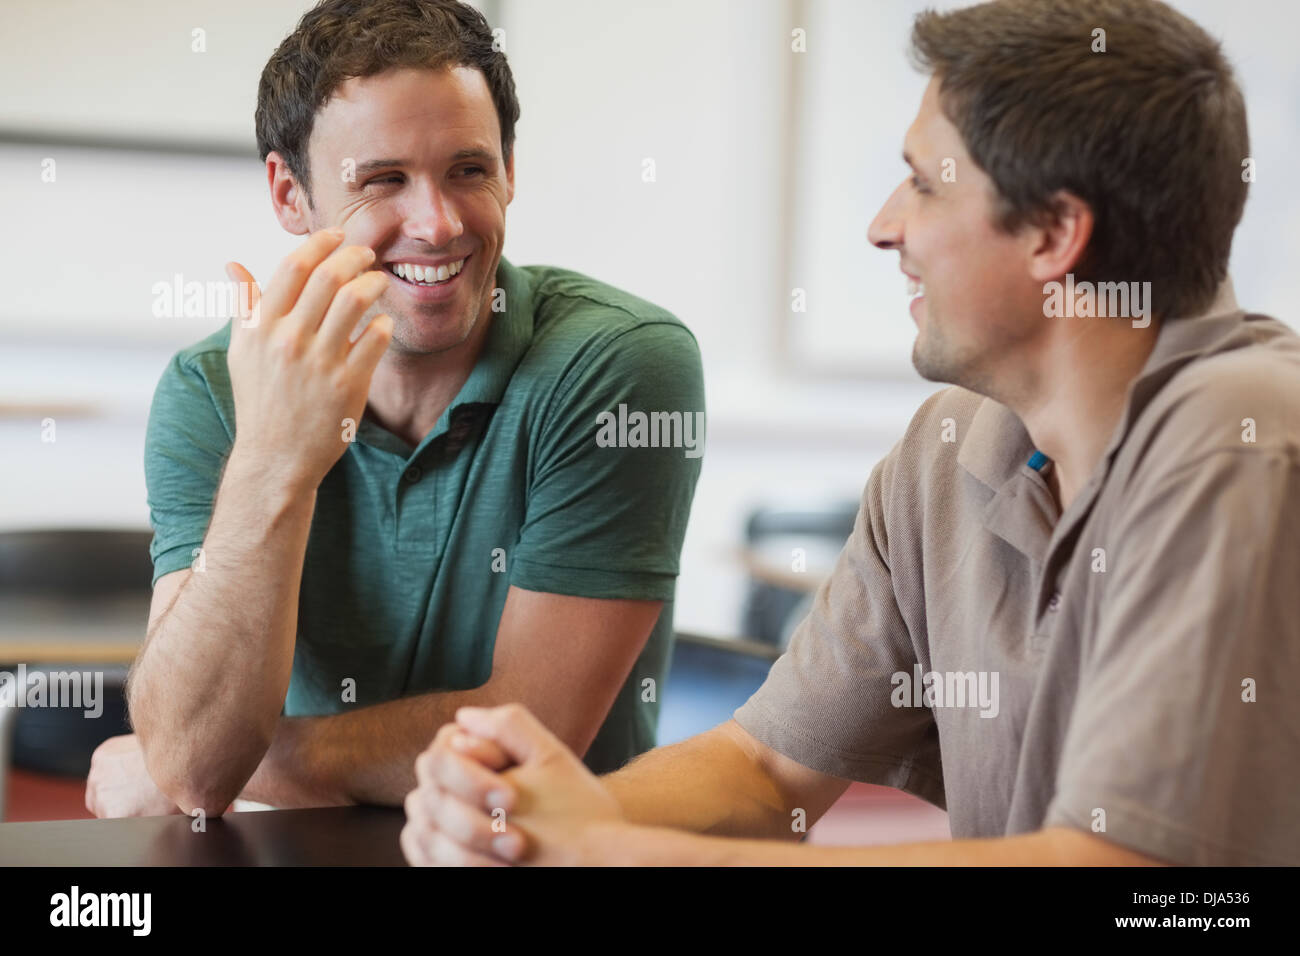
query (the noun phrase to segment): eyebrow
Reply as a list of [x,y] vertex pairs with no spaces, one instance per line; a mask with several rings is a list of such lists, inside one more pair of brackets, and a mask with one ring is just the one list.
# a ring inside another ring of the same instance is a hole
[[[358,177],[364,176],[379,170],[410,165],[408,160],[396,158],[371,159],[357,165],[355,172]],[[487,163],[495,162],[496,156],[490,151],[480,148],[465,148],[458,151],[451,156],[451,162],[455,163],[469,159],[476,159]]]
[[476,159],[487,162],[493,162],[497,159],[495,154],[483,148],[466,148],[457,151],[451,158],[453,162],[457,162],[467,159]]

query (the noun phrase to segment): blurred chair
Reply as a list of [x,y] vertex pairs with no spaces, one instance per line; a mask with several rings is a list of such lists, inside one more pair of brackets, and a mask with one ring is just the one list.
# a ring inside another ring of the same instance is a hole
[[[47,774],[85,778],[94,749],[108,737],[129,732],[124,693],[126,663],[145,633],[151,596],[152,563],[149,555],[150,531],[60,529],[1,532],[0,537],[0,669],[13,674],[0,705],[0,820],[4,820],[10,766]],[[75,671],[103,672],[99,718],[88,720],[82,707],[17,707],[14,695],[27,693],[27,688],[17,686],[16,665],[24,664],[29,682],[36,674]]]
[[[835,558],[852,532],[859,506],[858,501],[846,501],[820,509],[796,510],[762,508],[752,511],[745,526],[745,562],[749,572],[746,595],[741,614],[741,632],[750,639],[781,648],[787,645],[793,629],[806,614],[813,594],[832,568]],[[794,549],[803,551],[805,570],[797,571],[791,568]]]
[[669,672],[663,689],[657,739],[659,747],[677,742],[712,728],[730,719],[734,710],[744,703],[762,683],[779,652],[770,646],[749,641],[711,638],[682,632],[677,632]]
[[76,601],[82,599],[151,591],[152,563],[149,553],[152,533],[147,531],[72,529],[0,531],[0,597],[49,597]]

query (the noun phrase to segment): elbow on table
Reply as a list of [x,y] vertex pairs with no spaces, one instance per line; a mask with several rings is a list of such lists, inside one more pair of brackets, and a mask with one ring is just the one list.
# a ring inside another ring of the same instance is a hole
[[162,734],[151,737],[141,736],[141,744],[147,769],[155,784],[178,808],[190,816],[198,809],[206,816],[219,816],[225,813],[240,793],[270,746],[270,735],[251,731],[238,734],[238,751],[199,742],[189,737]]

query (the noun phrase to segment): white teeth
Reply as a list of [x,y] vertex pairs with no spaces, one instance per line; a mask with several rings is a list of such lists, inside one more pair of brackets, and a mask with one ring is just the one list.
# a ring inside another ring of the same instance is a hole
[[444,282],[461,272],[465,259],[439,266],[425,266],[409,263],[391,263],[391,270],[400,277],[412,282],[426,285]]
[[907,289],[908,295],[913,297],[924,294],[924,284],[920,281],[909,276],[907,279]]

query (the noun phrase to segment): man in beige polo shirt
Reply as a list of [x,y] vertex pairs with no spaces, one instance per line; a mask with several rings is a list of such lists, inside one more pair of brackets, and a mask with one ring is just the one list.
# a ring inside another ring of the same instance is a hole
[[[1153,0],[1103,0],[1080,13],[1068,5],[1011,0],[916,19],[913,56],[933,77],[903,144],[911,174],[887,200],[868,232],[914,282],[915,366],[928,379],[955,384],[924,402],[893,451],[871,471],[854,531],[811,611],[762,688],[726,724],[597,779],[523,708],[463,709],[419,759],[402,845],[411,863],[1075,863],[1300,864],[1294,796],[1300,776],[1300,420],[1300,338],[1281,321],[1241,311],[1226,277],[1231,241],[1247,195],[1242,162],[1250,156],[1242,98],[1220,49],[1196,24]],[[875,848],[798,847],[799,821],[814,822],[854,780],[898,787],[948,809],[954,841]],[[1089,48],[1095,27],[1107,30],[1108,53]]]

